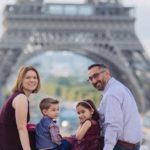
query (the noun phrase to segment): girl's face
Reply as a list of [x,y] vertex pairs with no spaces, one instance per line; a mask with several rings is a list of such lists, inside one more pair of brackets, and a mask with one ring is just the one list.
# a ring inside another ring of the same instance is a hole
[[77,106],[76,110],[79,116],[80,122],[80,123],[84,123],[86,120],[91,119],[93,114],[93,110],[91,110],[80,105],[78,106]]
[[36,72],[32,70],[29,70],[25,75],[24,79],[23,80],[23,87],[24,91],[32,93],[32,91],[33,91],[37,88],[38,84],[38,80]]
[[59,113],[59,104],[51,104],[49,108],[44,110],[43,111],[44,115],[47,116],[52,119],[56,119],[58,117]]

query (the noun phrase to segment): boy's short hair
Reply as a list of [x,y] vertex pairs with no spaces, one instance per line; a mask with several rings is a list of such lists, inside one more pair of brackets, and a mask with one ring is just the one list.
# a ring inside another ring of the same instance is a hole
[[49,109],[50,105],[53,104],[59,104],[59,101],[56,99],[48,97],[49,98],[46,98],[42,99],[39,105],[41,111],[42,113],[43,109]]

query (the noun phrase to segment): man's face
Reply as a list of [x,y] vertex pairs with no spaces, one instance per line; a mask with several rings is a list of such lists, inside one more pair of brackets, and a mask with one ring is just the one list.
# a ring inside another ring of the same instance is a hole
[[102,69],[96,66],[94,67],[89,70],[88,71],[89,81],[97,90],[102,91],[103,91],[106,85],[107,81],[107,75],[108,71],[106,69]]

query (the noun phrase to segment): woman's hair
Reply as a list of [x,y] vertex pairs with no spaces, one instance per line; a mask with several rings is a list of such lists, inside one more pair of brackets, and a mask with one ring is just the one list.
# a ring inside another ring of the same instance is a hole
[[19,91],[23,91],[23,81],[25,76],[27,72],[31,70],[35,72],[37,76],[38,82],[38,84],[35,90],[31,92],[33,93],[37,93],[39,90],[41,85],[40,82],[40,77],[38,72],[34,67],[30,66],[25,66],[27,67],[22,67],[19,71],[18,76],[17,76],[15,84],[13,88],[12,89],[13,92]]
[[42,99],[39,105],[41,111],[42,113],[43,109],[49,109],[50,105],[55,104],[59,104],[59,101],[56,99],[48,97],[49,98],[46,98]]
[[94,111],[92,116],[92,120],[93,119],[97,121],[100,119],[99,112],[97,110],[95,105],[92,100],[88,99],[84,99],[86,100],[83,100],[77,103],[79,104],[76,105],[76,109],[78,106],[81,106],[85,108],[90,110],[91,112],[93,108]]

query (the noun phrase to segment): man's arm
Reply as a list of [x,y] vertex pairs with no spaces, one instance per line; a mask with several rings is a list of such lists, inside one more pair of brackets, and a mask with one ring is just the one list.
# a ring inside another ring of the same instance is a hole
[[104,149],[102,150],[113,150],[114,147],[117,142],[119,134],[122,132],[123,126],[123,115],[120,101],[117,99],[118,98],[112,95],[110,95],[105,97],[105,101],[103,106],[105,119],[104,122]]

